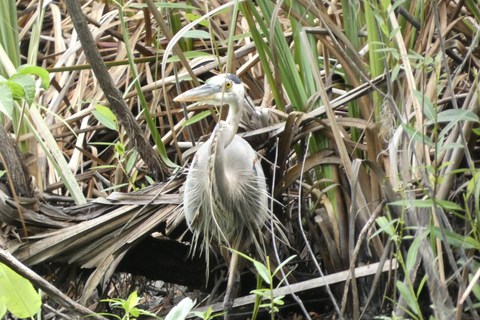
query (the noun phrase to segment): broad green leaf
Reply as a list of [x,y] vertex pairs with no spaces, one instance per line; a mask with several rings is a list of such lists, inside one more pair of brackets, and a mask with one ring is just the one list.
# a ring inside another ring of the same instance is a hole
[[125,147],[122,142],[117,142],[115,146],[115,148],[116,152],[117,152],[121,155],[123,155],[125,152]]
[[455,203],[451,201],[443,200],[436,200],[436,202],[438,205],[446,210],[454,211],[458,211],[458,210],[462,211],[464,210],[462,207]]
[[126,167],[126,171],[129,172],[131,171],[136,161],[138,154],[136,151],[132,153],[129,158]]
[[0,84],[0,112],[1,112],[6,115],[11,120],[13,116],[14,104],[12,93],[10,89],[7,85],[3,84]]
[[439,148],[439,151],[444,151],[450,149],[454,149],[456,148],[461,149],[465,147],[463,145],[459,143],[451,142],[452,143],[448,143]]
[[266,266],[261,263],[257,261],[253,261],[254,265],[259,274],[266,283],[269,284],[271,283],[271,277],[269,272]]
[[406,265],[407,271],[412,271],[416,261],[420,243],[429,233],[429,231],[427,231],[420,236],[415,238],[410,247],[408,250],[407,259]]
[[205,118],[211,114],[212,113],[208,110],[206,110],[192,117],[183,123],[183,126],[187,126],[197,122]]
[[99,122],[110,130],[117,131],[117,129],[116,125],[114,121],[106,117],[101,113],[95,110],[93,110],[92,113]]
[[181,320],[185,319],[185,318],[192,309],[194,305],[194,303],[189,297],[183,299],[180,303],[173,308],[171,310],[165,318],[165,320]]
[[[443,122],[449,124],[443,128],[439,136],[440,138],[448,134],[453,127],[460,121],[467,121],[478,122],[479,120],[478,116],[470,110],[454,109],[449,109],[438,114],[437,118],[437,122]],[[429,121],[428,124],[433,121]]]
[[[138,296],[137,291],[133,291],[129,296],[125,304],[124,309],[128,312],[133,311],[137,304],[138,300]],[[136,316],[138,316],[137,314]]]
[[388,205],[401,206],[410,207],[425,208],[429,208],[433,207],[433,203],[432,199],[426,199],[424,200],[411,200],[413,201],[403,200],[396,201],[389,203],[388,204]]
[[423,144],[424,143],[428,146],[432,147],[435,145],[434,144],[431,139],[427,136],[423,135],[423,133],[406,124],[402,123],[402,126],[404,130],[409,136],[411,139]]
[[258,289],[250,291],[251,294],[255,294],[261,296],[265,298],[270,299],[271,295],[271,291],[268,289]]
[[[458,234],[452,231],[444,229],[447,240],[448,243],[453,246],[458,247],[462,247],[468,249],[480,249],[480,243],[473,238],[469,236],[464,236],[460,234]],[[435,237],[443,241],[443,238],[440,230],[439,227],[433,226],[432,228],[433,234]]]
[[204,39],[210,39],[211,37],[211,35],[207,32],[203,30],[190,30],[186,32],[185,33],[183,36],[183,38]]
[[402,296],[405,300],[410,308],[414,313],[418,315],[419,313],[418,306],[415,298],[411,292],[402,281],[397,281],[396,284],[397,288]]
[[50,80],[48,71],[43,68],[37,66],[31,65],[23,65],[18,68],[17,73],[20,75],[38,75],[41,80],[41,87],[45,90],[49,88],[50,84]]
[[391,76],[391,81],[394,82],[396,80],[401,69],[401,66],[397,64],[397,65],[394,66]]
[[[479,118],[476,114],[469,110],[457,109],[449,109],[439,113],[437,116],[437,122],[450,122],[467,121],[478,122]],[[428,124],[432,124],[434,122],[430,121],[429,120]]]
[[284,301],[282,299],[286,296],[282,295],[277,297],[276,296],[273,300],[273,303],[279,305],[284,305]]
[[[418,199],[410,201],[405,200],[401,200],[389,203],[388,205],[403,206],[407,207],[426,208],[432,208],[434,205],[434,201],[431,199],[427,199],[419,200],[421,199]],[[444,200],[435,200],[436,204],[441,207],[447,210],[462,210],[464,209],[457,204],[453,202]]]
[[370,239],[374,238],[377,235],[382,232],[386,232],[387,234],[391,236],[395,235],[395,229],[392,225],[398,221],[398,219],[393,219],[395,220],[388,221],[387,218],[382,216],[382,217],[377,218],[376,221],[380,228],[380,229],[375,232],[376,233],[372,235]]
[[111,109],[105,106],[101,105],[97,105],[96,104],[95,109],[109,119],[116,121],[117,121],[117,117],[116,116]]
[[19,275],[4,264],[0,263],[0,296],[9,311],[18,318],[26,318],[33,317],[39,310],[42,304],[39,296],[36,291],[28,280]]
[[[190,21],[194,21],[200,18],[202,16],[191,13],[186,13],[185,15]],[[207,20],[203,20],[199,22],[199,24],[205,27],[208,27],[208,22]]]
[[10,90],[10,93],[13,99],[16,100],[20,100],[24,98],[25,97],[25,93],[23,87],[19,84],[13,81],[9,80],[8,81],[1,83],[2,87],[5,86]]
[[35,95],[36,90],[35,81],[30,75],[16,75],[10,78],[10,80],[20,85],[23,89],[24,93],[24,97],[23,97],[30,106],[33,103]]
[[134,317],[136,318],[140,316],[140,314],[144,313],[141,311],[143,310],[137,309],[139,308],[134,308],[130,310],[130,314]]
[[117,122],[116,124],[117,119],[114,113],[107,107],[99,105],[95,105],[96,110],[93,110],[92,113],[99,122],[104,125],[111,130],[116,131],[117,131]]
[[151,177],[147,175],[146,177],[145,175],[146,180],[148,181],[150,185],[153,185],[155,182]]
[[415,90],[414,89],[414,94],[416,98],[419,103],[423,108],[424,113],[426,117],[430,120],[434,119],[435,115],[435,110],[429,98],[422,93],[422,92]]

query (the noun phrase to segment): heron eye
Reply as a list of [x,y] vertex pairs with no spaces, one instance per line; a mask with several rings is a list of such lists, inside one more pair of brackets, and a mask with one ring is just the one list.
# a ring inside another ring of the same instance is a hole
[[225,88],[228,89],[230,89],[232,86],[232,82],[228,81],[225,83]]

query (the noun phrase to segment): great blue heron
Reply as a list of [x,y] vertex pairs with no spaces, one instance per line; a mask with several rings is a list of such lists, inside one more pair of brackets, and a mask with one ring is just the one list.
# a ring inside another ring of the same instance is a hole
[[[264,252],[262,241],[262,229],[269,217],[268,198],[264,173],[260,164],[260,160],[251,146],[244,140],[236,135],[244,105],[244,86],[238,77],[232,74],[221,74],[210,79],[208,83],[199,87],[192,89],[178,96],[174,100],[180,102],[189,102],[198,101],[203,104],[220,105],[230,105],[226,121],[220,121],[208,141],[203,144],[196,153],[187,176],[184,195],[184,211],[187,224],[194,234],[194,247],[202,239],[201,247],[206,249],[208,258],[208,248],[212,241],[224,246],[240,251],[245,250],[252,242],[258,253]],[[227,287],[224,303],[224,307],[227,311],[232,308],[235,283],[239,281],[237,266],[238,256],[234,251],[231,257]]]

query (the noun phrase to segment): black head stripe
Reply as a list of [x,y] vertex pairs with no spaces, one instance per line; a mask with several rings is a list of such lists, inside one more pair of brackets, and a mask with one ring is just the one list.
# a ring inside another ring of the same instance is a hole
[[226,78],[232,81],[237,84],[241,84],[241,81],[240,80],[236,75],[232,74],[228,74],[227,73]]

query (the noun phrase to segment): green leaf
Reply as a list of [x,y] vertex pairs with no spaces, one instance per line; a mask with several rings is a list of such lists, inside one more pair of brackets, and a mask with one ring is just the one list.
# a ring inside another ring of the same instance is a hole
[[190,125],[199,121],[205,118],[211,114],[209,110],[206,110],[192,117],[183,123],[183,127],[184,126]]
[[[208,56],[212,57],[214,56],[210,53],[198,51],[187,51],[189,52],[184,52],[184,54],[185,58],[189,59],[193,59],[195,58]],[[176,55],[173,56],[167,59],[167,62],[176,62],[180,61],[180,58]]]
[[105,192],[117,189],[124,187],[129,186],[129,183],[125,183],[121,184],[118,184],[111,187],[107,188],[103,190]]
[[388,221],[387,218],[382,216],[376,219],[377,224],[380,226],[380,229],[375,232],[376,233],[372,235],[370,239],[374,238],[377,235],[382,232],[386,232],[387,234],[391,236],[395,235],[395,229],[392,225],[398,221],[398,219],[393,219],[395,220]]
[[10,89],[7,85],[3,84],[0,83],[0,112],[8,116],[7,117],[11,120],[12,120],[14,107],[14,102],[12,93]]
[[282,262],[275,270],[272,275],[272,276],[276,276],[274,275],[279,271],[280,271],[281,268],[294,258],[297,256],[295,255],[293,255],[291,256]]
[[38,75],[41,80],[41,87],[45,90],[49,88],[50,84],[50,80],[48,71],[43,68],[37,66],[31,65],[23,65],[18,68],[17,73],[20,75]]
[[394,82],[396,80],[401,69],[401,66],[397,64],[397,65],[394,66],[391,77],[391,81]]
[[184,38],[203,39],[210,39],[211,37],[211,35],[207,32],[203,30],[188,30],[190,31],[186,31],[182,37]]
[[282,299],[286,296],[282,295],[277,297],[276,296],[273,300],[273,303],[277,305],[284,305],[284,301]]
[[433,207],[433,203],[432,199],[427,199],[423,200],[410,200],[412,201],[405,200],[401,200],[389,203],[388,205],[401,206],[410,207],[425,208],[429,208]]
[[451,201],[443,200],[436,200],[436,202],[439,206],[448,211],[463,211],[464,209],[462,207],[455,203]]
[[125,147],[121,142],[117,142],[115,146],[115,148],[116,152],[117,152],[121,155],[123,155],[125,152]]
[[[469,110],[457,109],[449,109],[439,113],[437,116],[437,122],[449,122],[467,121],[478,122],[479,118],[476,114]],[[428,125],[434,122],[430,121],[429,121]]]
[[141,310],[137,308],[133,308],[129,310],[129,312],[132,316],[136,318],[139,317],[143,310]]
[[[128,298],[124,305],[124,308],[126,312],[132,312],[135,308],[138,302],[138,296],[137,291],[135,291],[131,293]],[[138,315],[137,313],[136,318]]]
[[409,136],[411,139],[423,144],[424,143],[428,146],[432,147],[435,145],[434,144],[430,138],[422,133],[421,131],[417,130],[410,126],[406,124],[402,123],[402,126],[404,130]]
[[[185,13],[186,17],[191,21],[194,21],[200,18],[202,16],[191,13]],[[207,20],[203,20],[199,22],[199,24],[205,27],[208,27],[208,22]]]
[[406,265],[407,271],[409,271],[413,270],[417,257],[420,244],[421,240],[422,240],[429,234],[429,230],[420,236],[415,238],[410,247],[408,251]]
[[424,113],[426,117],[430,120],[434,119],[435,115],[435,110],[429,98],[422,93],[422,92],[415,90],[414,89],[414,94],[417,100],[423,108]]
[[427,279],[427,275],[425,275],[422,279],[422,280],[418,286],[417,293],[417,297],[419,297],[425,284]]
[[443,151],[451,149],[457,149],[455,148],[462,149],[464,148],[463,144],[458,143],[454,142],[450,142],[452,143],[448,143],[440,147],[439,150],[440,152]]
[[101,166],[97,166],[90,169],[90,170],[103,169],[114,169],[118,167],[115,165],[99,165]]
[[22,87],[24,92],[24,97],[23,97],[30,106],[33,103],[35,95],[36,88],[35,84],[35,80],[29,75],[14,75],[16,76],[12,76],[10,80],[16,83]]
[[97,105],[96,104],[95,109],[109,119],[116,121],[117,121],[117,117],[116,116],[111,110],[111,109],[105,106],[101,105]]
[[[440,134],[440,138],[444,136],[460,121],[465,121],[478,122],[479,120],[478,116],[470,110],[454,109],[449,109],[438,114],[437,118],[437,122],[444,122],[449,124],[443,128]],[[427,123],[428,124],[432,122],[432,120]]]
[[29,281],[16,273],[4,264],[0,263],[0,296],[9,311],[18,318],[26,318],[33,317],[39,310],[42,304],[41,299]]
[[145,179],[150,183],[148,184],[153,185],[155,182],[151,177],[147,175],[146,177],[145,175]]
[[250,291],[251,294],[255,294],[263,297],[269,299],[271,298],[271,290],[269,289],[258,289]]
[[[450,245],[457,247],[462,247],[468,249],[480,249],[480,243],[473,238],[469,236],[464,236],[460,234],[458,234],[452,231],[445,229],[445,233],[447,241]],[[435,237],[443,241],[443,238],[440,230],[439,227],[433,226],[432,228],[433,234]]]
[[9,80],[7,81],[2,83],[2,85],[5,85],[10,91],[10,93],[13,99],[16,100],[20,100],[24,98],[25,97],[25,93],[23,87],[19,84],[13,81]]
[[183,299],[180,303],[173,308],[171,310],[165,318],[165,320],[183,320],[190,312],[194,305],[194,303],[189,297]]
[[107,107],[100,105],[96,105],[95,108],[97,110],[93,110],[92,113],[99,122],[104,125],[111,130],[116,131],[118,131],[117,126],[117,118],[113,112]]
[[129,158],[126,167],[126,171],[129,172],[131,171],[136,161],[138,154],[136,151],[132,153]]
[[[388,205],[403,206],[407,207],[426,208],[431,208],[435,205],[433,199],[426,199],[422,200],[418,199],[416,200],[409,201],[405,200],[401,200],[389,203]],[[464,209],[457,204],[453,202],[445,200],[435,200],[435,203],[446,210],[454,211],[458,210],[462,210]]]
[[[472,293],[473,292],[477,300],[480,300],[480,287],[478,283],[474,284],[474,285],[472,289]],[[470,283],[471,283],[473,279],[473,275],[471,274],[468,275],[469,279]]]
[[411,292],[402,281],[397,281],[396,284],[397,288],[407,303],[410,308],[414,313],[418,315],[419,313],[418,306],[415,298]]
[[266,266],[261,263],[257,261],[254,261],[254,265],[259,274],[266,283],[269,284],[271,283],[271,276]]

